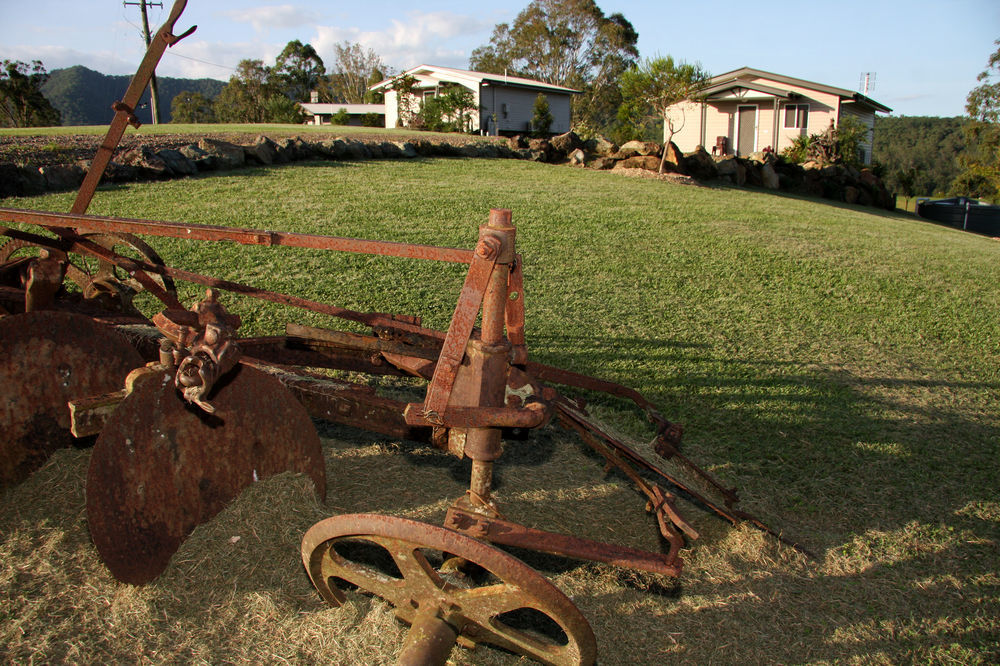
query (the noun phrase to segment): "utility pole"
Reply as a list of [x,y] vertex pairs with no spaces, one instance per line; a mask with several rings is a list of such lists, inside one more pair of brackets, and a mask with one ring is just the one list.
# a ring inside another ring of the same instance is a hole
[[[148,22],[147,9],[147,5],[162,7],[162,2],[147,2],[147,0],[139,0],[139,2],[123,2],[123,6],[139,6],[141,12],[143,35],[147,49],[149,48],[151,39]],[[151,111],[153,124],[159,124],[158,95],[157,84],[155,73],[150,77]]]

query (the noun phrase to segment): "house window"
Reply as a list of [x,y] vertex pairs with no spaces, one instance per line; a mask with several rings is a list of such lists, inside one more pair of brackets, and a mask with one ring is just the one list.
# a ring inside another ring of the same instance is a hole
[[784,126],[785,129],[805,129],[807,126],[807,121],[809,108],[809,104],[798,104],[796,105],[785,105]]

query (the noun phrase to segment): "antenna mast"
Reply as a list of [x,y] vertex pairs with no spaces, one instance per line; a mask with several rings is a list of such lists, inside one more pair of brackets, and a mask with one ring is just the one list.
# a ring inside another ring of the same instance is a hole
[[869,96],[870,92],[875,89],[876,73],[872,72],[862,72],[858,87],[865,96]]

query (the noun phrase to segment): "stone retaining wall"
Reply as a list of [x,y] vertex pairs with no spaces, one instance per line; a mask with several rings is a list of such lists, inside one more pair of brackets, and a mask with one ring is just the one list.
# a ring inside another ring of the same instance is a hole
[[[431,156],[521,159],[595,169],[641,169],[659,172],[663,147],[658,143],[634,141],[618,146],[602,138],[583,141],[574,132],[547,139],[513,137],[505,142],[486,139],[462,143],[421,139],[386,141],[340,137],[309,142],[301,137],[274,140],[261,135],[246,146],[208,137],[178,148],[161,148],[145,144],[117,153],[107,168],[103,182],[119,183],[179,178],[206,172],[308,160],[412,159]],[[702,149],[683,155],[673,143],[669,144],[663,170],[699,181],[720,181],[739,186],[754,186],[894,210],[895,198],[869,169],[858,170],[840,165],[789,165],[769,153],[756,154],[748,159],[731,157],[715,158]],[[64,191],[79,188],[87,171],[89,162],[41,166],[21,165],[0,162],[0,197],[36,195],[48,191]]]

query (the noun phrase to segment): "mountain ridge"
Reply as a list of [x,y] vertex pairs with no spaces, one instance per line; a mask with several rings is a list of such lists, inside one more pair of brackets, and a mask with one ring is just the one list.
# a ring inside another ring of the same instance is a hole
[[[48,79],[41,89],[44,95],[62,115],[63,126],[84,125],[107,125],[115,115],[110,106],[123,97],[132,77],[128,75],[106,75],[81,65],[50,71]],[[171,120],[170,106],[173,98],[182,91],[198,92],[211,99],[215,98],[227,83],[213,79],[194,79],[167,77],[157,77],[159,100],[160,119],[163,124]],[[152,121],[148,86],[141,98],[135,113],[140,122],[149,125]]]

